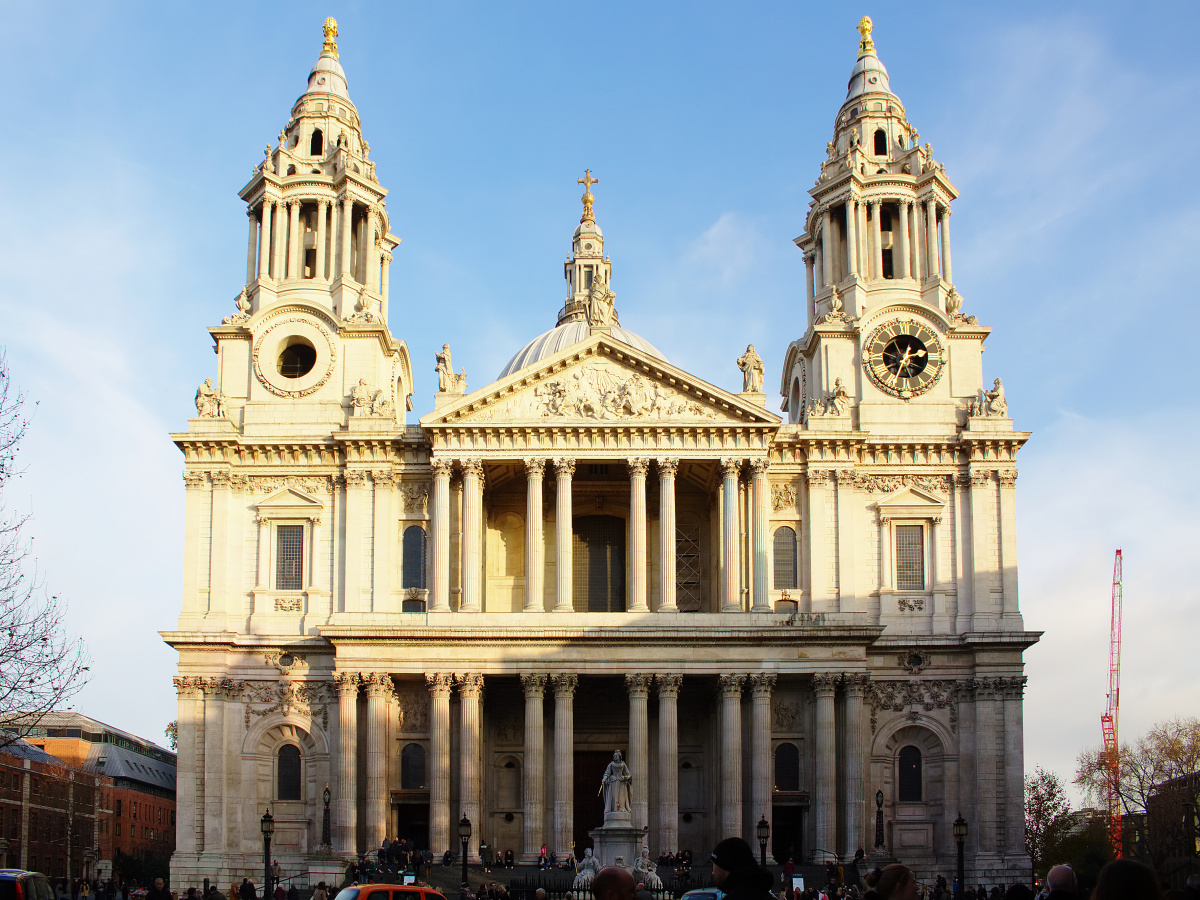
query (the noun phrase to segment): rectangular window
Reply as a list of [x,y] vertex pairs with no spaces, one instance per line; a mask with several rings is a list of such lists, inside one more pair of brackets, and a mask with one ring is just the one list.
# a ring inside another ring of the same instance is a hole
[[923,525],[897,525],[896,530],[896,567],[897,589],[904,591],[919,591],[925,589]]
[[121,825],[119,822],[114,824],[114,836],[119,837],[121,836]]
[[117,799],[115,803],[115,815],[119,817],[122,813],[122,799]]
[[276,590],[300,590],[302,586],[303,525],[279,525],[277,529],[277,563]]

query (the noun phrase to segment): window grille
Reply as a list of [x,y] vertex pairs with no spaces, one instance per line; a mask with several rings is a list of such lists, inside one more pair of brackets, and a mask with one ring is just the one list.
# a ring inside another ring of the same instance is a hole
[[423,790],[426,786],[425,776],[426,764],[426,756],[424,748],[420,744],[410,743],[403,748],[401,755],[401,790]]
[[920,750],[914,746],[909,745],[902,748],[899,753],[898,798],[900,802],[920,802],[922,798],[922,760]]
[[276,590],[300,590],[302,586],[303,525],[279,525],[277,529],[277,567]]
[[794,743],[787,742],[779,744],[775,752],[775,791],[795,792],[800,790],[800,763],[798,749]]
[[573,526],[573,580],[575,601],[589,612],[611,612],[624,611],[626,607],[625,588],[625,523],[623,519],[611,516],[587,516],[574,519]]
[[302,799],[301,786],[301,755],[299,750],[295,745],[285,744],[280,749],[278,753],[278,800],[283,801],[297,801]]
[[788,526],[782,526],[775,532],[773,540],[773,585],[775,590],[794,589],[798,588],[797,542],[795,530]]
[[676,525],[676,602],[680,612],[700,612],[702,599],[700,548],[700,528],[698,524],[690,523]]
[[402,552],[402,589],[426,589],[426,533],[424,528],[418,525],[413,525],[406,528],[403,535]]
[[897,525],[895,538],[897,590],[906,591],[919,591],[925,589],[923,525]]

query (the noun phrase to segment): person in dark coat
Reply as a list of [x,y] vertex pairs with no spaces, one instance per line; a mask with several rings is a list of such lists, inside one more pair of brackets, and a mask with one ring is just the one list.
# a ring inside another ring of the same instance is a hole
[[748,843],[741,838],[731,837],[720,842],[710,856],[713,866],[714,883],[726,893],[726,900],[772,900],[770,889],[774,881],[773,875],[760,867]]

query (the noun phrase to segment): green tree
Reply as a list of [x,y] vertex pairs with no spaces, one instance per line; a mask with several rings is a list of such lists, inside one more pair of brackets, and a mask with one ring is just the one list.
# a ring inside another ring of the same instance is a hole
[[1032,774],[1026,774],[1024,782],[1024,799],[1026,826],[1025,835],[1025,849],[1032,859],[1034,872],[1037,877],[1043,877],[1050,866],[1054,865],[1049,851],[1054,850],[1071,826],[1070,805],[1067,799],[1063,782],[1056,774],[1037,766]]

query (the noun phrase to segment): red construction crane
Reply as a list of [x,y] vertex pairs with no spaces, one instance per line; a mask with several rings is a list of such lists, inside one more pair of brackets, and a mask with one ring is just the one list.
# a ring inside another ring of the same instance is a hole
[[1119,751],[1118,736],[1122,606],[1123,598],[1122,573],[1122,552],[1119,548],[1115,554],[1111,604],[1111,626],[1109,672],[1109,684],[1106,713],[1101,716],[1105,762],[1108,772],[1107,810],[1111,844],[1115,858],[1122,858],[1121,813],[1121,804],[1119,792]]

